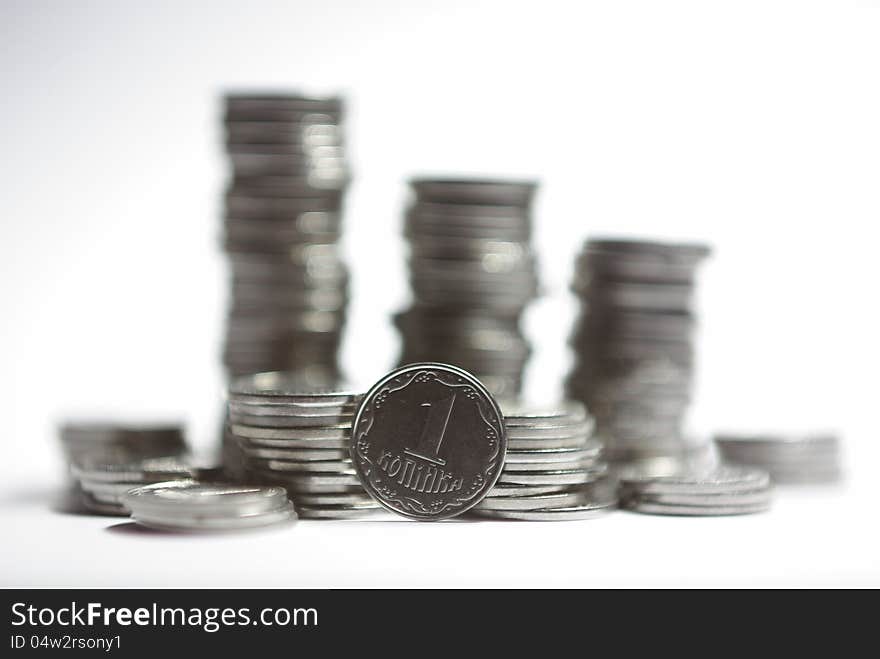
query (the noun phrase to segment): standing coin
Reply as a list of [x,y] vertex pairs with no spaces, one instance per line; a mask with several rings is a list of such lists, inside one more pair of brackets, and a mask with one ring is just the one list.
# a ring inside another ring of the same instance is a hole
[[503,416],[494,398],[474,376],[457,367],[434,363],[421,363],[404,366],[388,374],[372,387],[360,404],[353,427],[351,453],[356,472],[367,492],[388,510],[417,520],[437,520],[456,516],[478,504],[495,484],[503,467],[507,445]]

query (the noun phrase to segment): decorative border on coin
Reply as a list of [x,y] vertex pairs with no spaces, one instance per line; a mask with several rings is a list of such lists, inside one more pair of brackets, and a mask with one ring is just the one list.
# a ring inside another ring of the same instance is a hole
[[[436,520],[449,518],[465,512],[480,502],[497,482],[504,464],[507,442],[502,412],[489,391],[471,374],[460,368],[444,364],[420,363],[404,366],[388,374],[372,387],[362,400],[353,424],[351,455],[358,475],[365,489],[379,503],[388,510],[407,517],[420,520]],[[469,481],[451,480],[451,475],[441,472],[443,478],[428,480],[430,468],[426,468],[424,482],[414,491],[397,480],[397,470],[391,477],[368,455],[373,443],[370,434],[376,423],[377,416],[390,397],[405,391],[412,386],[424,383],[435,383],[449,388],[476,407],[481,425],[481,437],[486,443],[486,454],[481,468]],[[432,487],[425,487],[429,481]]]

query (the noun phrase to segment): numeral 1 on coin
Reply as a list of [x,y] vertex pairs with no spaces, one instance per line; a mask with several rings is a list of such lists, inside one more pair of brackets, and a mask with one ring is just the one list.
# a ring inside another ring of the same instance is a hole
[[456,393],[449,397],[432,403],[422,403],[422,407],[428,408],[427,418],[420,438],[415,449],[405,449],[405,453],[439,465],[445,465],[446,461],[439,457],[439,450],[444,438],[455,400]]

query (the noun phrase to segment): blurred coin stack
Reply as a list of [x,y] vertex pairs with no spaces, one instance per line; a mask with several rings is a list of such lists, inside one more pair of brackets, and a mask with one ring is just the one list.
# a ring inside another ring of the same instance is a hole
[[768,509],[772,502],[772,489],[767,471],[753,468],[722,465],[708,471],[654,477],[632,474],[623,476],[620,481],[620,502],[622,508],[646,514],[684,516],[713,516],[749,514],[762,512]]
[[395,323],[402,335],[401,364],[433,361],[456,365],[474,374],[498,397],[515,397],[520,391],[524,367],[531,349],[520,329],[520,318],[527,304],[536,296],[538,289],[535,257],[531,245],[531,204],[537,184],[530,182],[479,180],[415,180],[411,182],[414,200],[407,213],[404,231],[409,243],[409,267],[413,301],[411,307],[395,316]]
[[842,476],[840,460],[840,442],[836,434],[771,434],[749,435],[720,434],[715,437],[715,442],[723,459],[727,462],[758,467],[768,471],[773,482],[780,484],[816,484],[838,482]]
[[577,260],[573,288],[583,306],[570,342],[575,352],[575,366],[567,381],[568,396],[584,402],[595,419],[597,434],[604,443],[609,461],[643,468],[650,473],[676,472],[684,468],[711,467],[714,455],[709,442],[688,442],[683,433],[684,420],[691,398],[694,364],[693,335],[696,323],[694,310],[695,276],[698,265],[711,253],[709,247],[698,244],[676,244],[629,240],[588,240]]
[[264,95],[232,94],[225,96],[225,142],[233,176],[225,198],[224,243],[231,269],[231,296],[223,361],[230,375],[277,370],[299,371],[326,381],[334,381],[338,374],[337,354],[345,318],[349,272],[340,257],[337,242],[340,236],[343,194],[349,178],[343,153],[342,104],[340,98],[312,98],[296,95]]
[[354,393],[328,390],[308,392],[302,388],[302,381],[294,375],[281,373],[263,373],[236,379],[229,389],[229,427],[242,452],[250,480],[285,486],[300,518],[346,519],[360,517],[379,510],[379,506],[367,495],[355,474],[349,455],[352,422],[359,396]]
[[472,509],[474,515],[496,518],[543,521],[585,519],[613,509],[617,503],[616,486],[606,478],[607,466],[602,456],[602,444],[591,437],[593,424],[580,403],[568,402],[546,409],[503,406],[508,438],[508,447],[504,467],[495,486],[483,500]]
[[81,488],[83,505],[90,511],[108,515],[128,515],[129,513],[123,502],[124,495],[131,489],[150,484],[182,479],[191,479],[196,477],[196,471],[176,458],[157,458],[123,463],[88,462],[71,465],[71,472]]
[[183,456],[187,451],[183,428],[177,424],[123,424],[112,422],[70,422],[62,425],[60,429],[61,444],[65,457],[70,465],[83,464],[87,462],[96,463],[129,463],[140,460],[178,456]]

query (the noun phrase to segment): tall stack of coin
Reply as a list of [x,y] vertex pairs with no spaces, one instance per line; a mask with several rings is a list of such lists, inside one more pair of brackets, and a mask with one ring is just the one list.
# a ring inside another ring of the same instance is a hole
[[585,519],[614,508],[617,501],[615,485],[606,478],[607,466],[602,456],[602,444],[591,437],[593,424],[580,403],[566,402],[552,408],[542,408],[507,405],[503,407],[508,446],[504,467],[496,485],[473,510],[474,514],[485,517],[541,521]]
[[339,98],[314,98],[290,94],[230,94],[225,97],[225,144],[231,162],[232,178],[225,197],[224,243],[231,269],[231,296],[223,361],[230,375],[276,370],[300,371],[332,382],[338,375],[337,355],[344,323],[349,276],[336,244],[340,236],[343,194],[349,178],[343,153],[342,102]]
[[582,301],[582,311],[570,341],[577,359],[566,384],[570,397],[583,401],[595,419],[598,436],[604,441],[609,460],[643,466],[650,472],[677,471],[702,460],[709,460],[712,454],[708,443],[690,444],[683,434],[683,422],[691,399],[694,362],[693,332],[696,324],[694,304],[695,274],[699,264],[711,253],[709,247],[699,244],[677,244],[630,240],[588,239],[577,261],[573,289]]
[[342,519],[360,517],[378,510],[379,506],[366,494],[354,472],[349,455],[352,423],[358,398],[355,393],[330,390],[305,390],[301,378],[291,374],[269,372],[238,378],[231,385],[229,391],[229,430],[239,445],[245,459],[245,467],[250,479],[285,486],[300,518]]
[[494,395],[515,398],[521,387],[522,373],[531,349],[520,328],[520,318],[525,307],[538,294],[536,260],[530,244],[531,228],[531,205],[536,186],[533,182],[481,180],[420,180],[411,181],[414,200],[407,213],[405,227],[410,249],[409,265],[413,302],[410,308],[396,315],[395,321],[403,340],[400,364],[434,361],[457,365],[476,375]]

